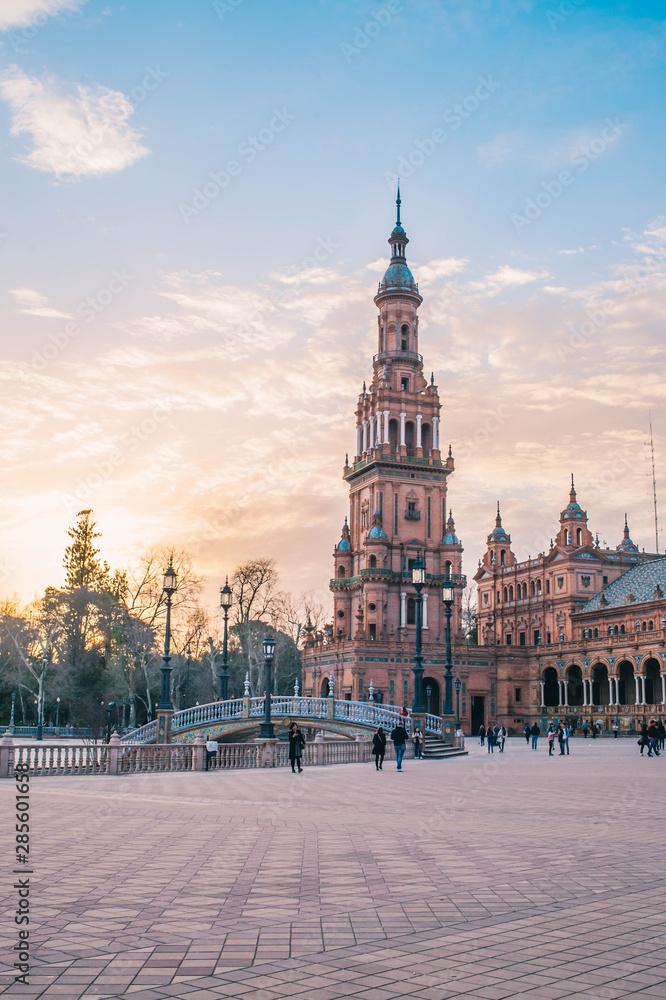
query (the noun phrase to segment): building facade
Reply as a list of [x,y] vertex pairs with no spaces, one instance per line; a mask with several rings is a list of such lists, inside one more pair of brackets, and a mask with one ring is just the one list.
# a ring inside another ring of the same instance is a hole
[[[455,598],[452,608],[453,672],[460,680],[459,710],[463,728],[469,733],[495,720],[513,731],[529,722],[566,717],[574,725],[585,716],[621,717],[627,729],[646,713],[666,710],[666,662],[664,655],[666,602],[660,605],[656,585],[649,601],[640,587],[622,621],[616,606],[613,587],[640,570],[657,574],[666,593],[666,560],[640,551],[630,538],[626,517],[623,537],[616,549],[603,548],[589,530],[587,512],[579,505],[573,479],[568,500],[548,552],[517,562],[499,510],[475,577],[478,596],[478,645],[465,644],[462,630],[463,552],[449,504],[449,480],[455,469],[451,446],[442,449],[441,405],[433,374],[426,379],[419,341],[418,309],[423,300],[406,260],[408,238],[402,225],[398,191],[396,224],[389,238],[391,257],[374,299],[377,309],[377,347],[369,383],[364,382],[356,407],[356,454],[345,462],[343,477],[349,488],[349,511],[333,553],[333,576],[330,582],[334,605],[331,641],[319,642],[308,636],[304,661],[304,695],[327,695],[333,683],[336,697],[357,701],[372,699],[411,707],[414,695],[413,669],[417,610],[410,569],[419,557],[425,562],[427,581],[423,591],[424,704],[429,714],[441,715],[444,694],[446,618],[440,590],[445,579],[453,580]],[[631,632],[632,653],[627,646],[630,620],[642,624]],[[621,643],[629,659],[611,655]]]

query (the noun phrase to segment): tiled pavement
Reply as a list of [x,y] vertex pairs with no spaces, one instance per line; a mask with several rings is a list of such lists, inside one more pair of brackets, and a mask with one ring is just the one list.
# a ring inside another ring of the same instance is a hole
[[[469,758],[406,763],[402,775],[389,763],[379,775],[370,764],[307,769],[300,777],[287,770],[182,774],[43,778],[34,780],[32,794],[34,867],[32,940],[35,956],[30,987],[12,985],[6,966],[1,989],[9,996],[75,998],[131,996],[132,1000],[160,1000],[164,997],[325,1000],[348,997],[369,1000],[520,997],[529,1000],[666,998],[665,866],[664,862],[666,759],[640,759],[635,741],[572,741],[571,757],[549,759],[544,746],[536,754],[515,738],[504,755],[489,755],[473,745]],[[16,939],[10,915],[2,923],[2,958],[6,960]],[[4,878],[3,912],[15,906],[10,878]],[[3,803],[13,794],[13,783],[1,783]]]

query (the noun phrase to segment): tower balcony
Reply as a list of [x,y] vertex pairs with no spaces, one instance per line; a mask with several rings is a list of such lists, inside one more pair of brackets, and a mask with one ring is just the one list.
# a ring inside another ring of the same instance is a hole
[[392,351],[384,351],[377,354],[373,357],[373,364],[383,364],[391,360],[402,360],[414,362],[423,365],[423,356],[416,352],[404,350],[394,350]]
[[[398,572],[382,567],[362,568],[357,576],[349,577],[337,577],[330,580],[330,589],[342,591],[359,589],[365,580],[374,579],[395,583],[411,583],[412,576],[410,571]],[[451,574],[449,578],[444,574],[427,574],[426,585],[441,587],[448,578],[455,588],[464,588],[467,584],[467,578],[465,574]]]

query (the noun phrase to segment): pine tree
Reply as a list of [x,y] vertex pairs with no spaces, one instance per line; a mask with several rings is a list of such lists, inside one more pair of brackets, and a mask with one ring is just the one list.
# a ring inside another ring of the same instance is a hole
[[66,548],[63,562],[66,572],[65,590],[72,591],[80,588],[106,590],[110,587],[109,567],[106,562],[102,563],[99,558],[99,549],[95,548],[95,539],[101,536],[96,530],[97,524],[94,520],[92,510],[83,510],[77,514],[77,523],[75,527],[68,529],[68,534],[73,543]]

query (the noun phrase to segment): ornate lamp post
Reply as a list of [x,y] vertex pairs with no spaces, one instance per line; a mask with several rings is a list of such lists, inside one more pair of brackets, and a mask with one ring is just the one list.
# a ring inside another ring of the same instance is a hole
[[60,728],[59,727],[59,718],[60,704],[61,700],[59,696],[56,699],[57,704],[56,725],[56,729]]
[[43,739],[44,709],[45,689],[45,678],[47,658],[46,650],[43,650],[41,676],[38,709],[38,719],[36,739],[40,741]]
[[228,699],[228,618],[229,610],[233,602],[232,590],[229,586],[227,576],[224,587],[220,588],[220,605],[224,614],[223,646],[222,667],[220,674],[220,696],[224,702]]
[[420,714],[424,713],[422,684],[423,680],[422,633],[422,605],[423,601],[422,590],[426,581],[426,569],[420,555],[412,566],[412,583],[416,591],[416,616],[415,665],[413,669],[414,677],[414,690],[413,713]]
[[457,677],[454,682],[455,689],[456,693],[456,730],[460,730],[460,698],[461,680]]
[[271,636],[266,636],[263,642],[263,651],[265,659],[265,678],[266,682],[265,693],[265,708],[264,721],[260,727],[260,738],[265,739],[275,739],[274,727],[271,721],[271,698],[272,676],[272,669],[276,646],[275,639]]
[[13,691],[11,697],[11,710],[9,730],[12,735],[14,733],[15,717],[15,709],[16,693],[17,692]]
[[111,720],[112,710],[115,706],[115,702],[109,701],[107,707],[107,735],[106,739],[107,745],[110,741],[111,735]]
[[171,632],[170,627],[172,595],[177,591],[177,575],[170,557],[170,562],[163,576],[163,593],[166,598],[166,617],[165,636],[162,672],[162,682],[161,699],[157,709],[171,711],[173,708],[170,696],[170,678],[171,672],[170,655]]
[[453,715],[453,710],[452,698],[453,692],[452,663],[451,642],[451,610],[454,599],[454,588],[448,574],[442,587],[442,597],[446,610],[446,654],[445,693],[443,711],[443,715]]
[[191,666],[191,644],[189,639],[186,648],[187,662],[186,675],[185,698],[185,707],[189,708],[189,689]]

